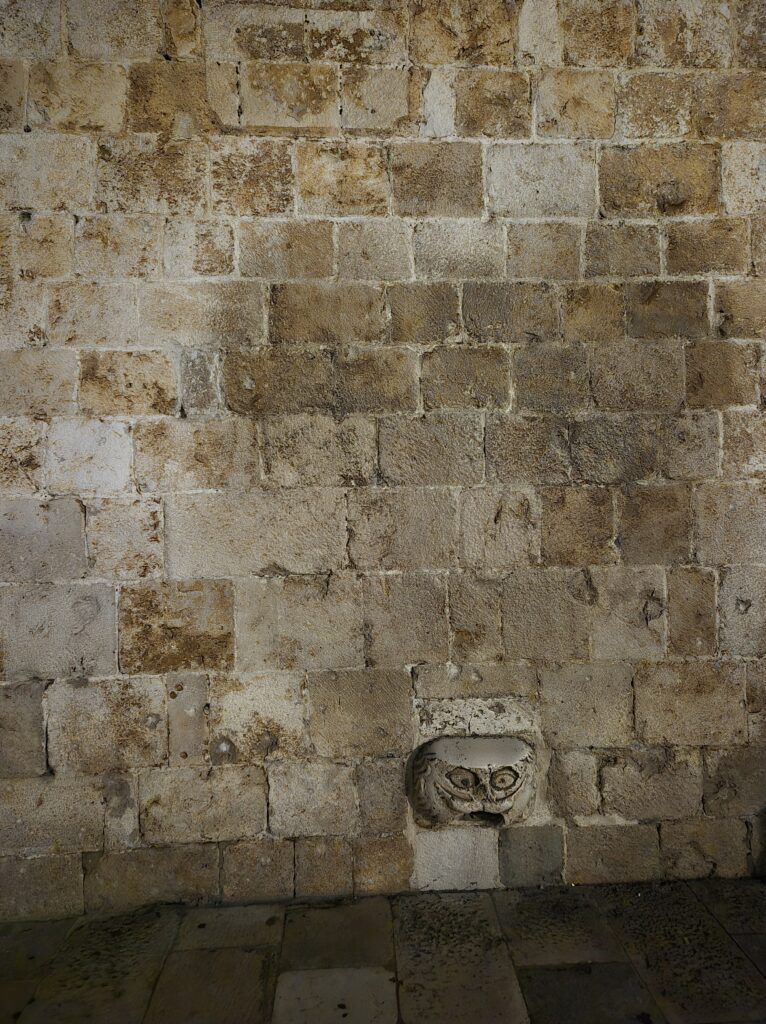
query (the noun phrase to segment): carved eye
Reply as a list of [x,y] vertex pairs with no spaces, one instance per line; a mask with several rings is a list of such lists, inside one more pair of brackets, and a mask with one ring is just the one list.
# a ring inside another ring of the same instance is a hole
[[496,770],[492,775],[490,781],[493,788],[501,791],[505,791],[513,788],[517,781],[519,776],[513,769],[507,767]]
[[479,781],[476,775],[467,769],[458,767],[452,770],[447,776],[448,780],[458,789],[466,791],[470,791],[477,785]]

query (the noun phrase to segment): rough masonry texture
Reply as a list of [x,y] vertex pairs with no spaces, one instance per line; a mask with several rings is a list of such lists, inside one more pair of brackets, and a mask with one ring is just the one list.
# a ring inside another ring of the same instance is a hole
[[[236,901],[404,890],[742,875],[763,870],[766,790],[766,423],[763,364],[766,329],[766,6],[762,0],[320,0],[262,4],[224,0],[0,0],[0,914],[11,918],[121,909],[149,900]],[[413,748],[441,736],[519,736],[535,750],[535,794],[523,820],[501,830],[465,823],[419,828],[405,799],[405,763]]]

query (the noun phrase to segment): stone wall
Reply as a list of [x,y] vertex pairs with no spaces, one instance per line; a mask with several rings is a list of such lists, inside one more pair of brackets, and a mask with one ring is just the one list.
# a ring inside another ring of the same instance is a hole
[[[762,0],[297,0],[284,4],[191,0],[0,0],[0,847],[0,913],[16,917],[117,909],[150,899],[238,900],[392,890],[747,874],[763,866],[766,759],[766,428],[762,350],[766,334],[766,9]],[[511,734],[534,743],[540,777],[530,817],[509,829],[416,827],[404,799],[404,761],[414,745],[441,734]]]

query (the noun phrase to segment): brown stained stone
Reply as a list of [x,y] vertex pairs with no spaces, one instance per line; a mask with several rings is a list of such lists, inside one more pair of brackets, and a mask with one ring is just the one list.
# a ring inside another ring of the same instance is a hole
[[348,494],[349,554],[352,565],[360,569],[445,569],[454,563],[456,556],[457,500],[453,492],[447,489],[425,488],[415,490],[406,488],[360,488]]
[[446,341],[457,332],[459,321],[459,300],[457,290],[454,286],[446,284],[409,283],[392,285],[388,289],[391,340],[394,345],[429,346]]
[[720,820],[698,817],[683,821],[673,821],[663,822],[660,827],[660,841],[663,872],[666,877],[682,879],[719,877],[724,878],[741,878],[747,874],[748,854],[747,827],[745,822],[733,820]]
[[672,274],[690,275],[716,273],[728,274],[743,273],[747,272],[748,256],[747,224],[743,219],[720,219],[685,222],[674,222],[668,225],[668,243],[667,252],[668,272]]
[[720,649],[725,654],[748,657],[764,655],[764,614],[765,580],[762,566],[739,565],[723,570],[720,578],[719,601],[720,631]]
[[3,744],[0,750],[0,778],[27,777],[45,774],[47,770],[45,726],[43,714],[43,697],[46,685],[41,681],[30,680],[14,684],[0,684],[0,731],[3,737]]
[[623,286],[614,284],[590,283],[568,287],[565,293],[563,314],[564,318],[564,339],[570,342],[606,342],[612,345],[624,336],[625,307]]
[[399,831],[405,826],[408,807],[405,784],[405,761],[395,758],[378,758],[361,761],[356,768],[356,784],[358,793],[362,831],[366,833],[389,833]]
[[340,277],[346,279],[379,279],[388,280],[407,279],[412,277],[410,247],[410,226],[403,220],[381,219],[342,223],[338,227],[338,272]]
[[690,4],[684,0],[642,0],[639,16],[639,34],[637,44],[637,58],[639,62],[657,66],[698,66],[725,67],[732,58],[731,8],[718,5],[714,0],[703,0],[699,3]]
[[200,32],[202,17],[195,0],[162,0],[162,16],[164,35],[164,49],[175,57],[187,57],[199,55],[201,48]]
[[74,257],[75,273],[84,277],[114,278],[154,276],[159,268],[159,223],[156,218],[126,216],[97,216],[80,218],[75,226]]
[[338,70],[335,66],[318,64],[245,62],[241,74],[241,125],[247,128],[270,129],[320,129],[331,134],[341,125],[338,92]]
[[301,690],[302,676],[295,673],[272,672],[268,674],[252,674],[232,676],[216,675],[212,677],[207,693],[208,705],[204,716],[209,718],[209,757],[212,764],[249,763],[261,763],[270,755],[299,755],[306,750],[304,719],[304,700]]
[[559,334],[559,317],[557,297],[552,287],[548,284],[517,283],[513,284],[468,282],[463,287],[463,317],[466,330],[478,342],[517,343],[548,341],[554,340]]
[[277,344],[315,345],[332,346],[342,344],[371,344],[381,339],[385,327],[383,290],[380,286],[345,282],[326,284],[302,283],[276,286],[272,289],[269,322],[270,339]]
[[602,206],[607,216],[671,216],[718,213],[719,202],[720,158],[718,147],[707,144],[676,143],[658,144],[645,143],[636,147],[605,147],[601,155],[599,174]]
[[38,489],[42,481],[43,441],[46,428],[44,423],[30,419],[15,418],[6,420],[0,420],[0,488],[6,492],[21,494],[31,493]]
[[760,216],[751,218],[751,238],[753,266],[756,273],[760,276],[766,275],[766,216]]
[[640,485],[627,488],[617,495],[618,545],[624,562],[635,564],[655,564],[668,565],[689,560],[691,539],[691,493],[688,485],[678,484]]
[[610,138],[614,132],[615,110],[614,79],[610,72],[566,69],[552,69],[544,72],[537,86],[537,130],[540,137],[561,138]]
[[339,420],[329,416],[297,414],[268,418],[260,426],[263,465],[266,479],[280,486],[287,487],[300,485],[319,486],[337,486],[360,485],[372,482],[377,458],[375,425],[373,420],[359,416],[352,416]]
[[508,257],[507,262],[507,275],[512,278],[536,278],[571,279],[579,277],[581,230],[579,225],[561,222],[509,224],[507,230]]
[[497,479],[506,483],[525,482],[543,484],[555,484],[564,483],[569,479],[571,459],[566,421],[552,417],[529,417],[496,415],[488,418],[486,432],[487,475],[491,479]]
[[561,0],[558,9],[564,61],[568,64],[613,66],[623,64],[632,56],[635,36],[635,15],[631,0],[607,0],[603,3],[592,0]]
[[87,416],[173,414],[177,401],[177,385],[175,368],[165,354],[138,352],[89,352],[83,354],[80,367],[79,398],[80,408]]
[[592,815],[597,813],[600,800],[600,794],[598,782],[598,759],[590,750],[554,750],[551,761],[548,778],[548,790],[553,808],[557,814],[570,819],[578,815]]
[[377,413],[415,412],[418,404],[418,369],[416,353],[405,350],[380,350],[359,348],[349,350],[337,359],[336,390],[332,410],[336,415],[342,416],[355,413]]
[[30,70],[28,122],[37,128],[51,128],[66,131],[120,131],[125,115],[127,80],[124,69],[118,66],[93,63],[77,63],[69,61],[52,61],[34,64]]
[[305,213],[329,215],[385,215],[388,207],[388,179],[385,153],[382,147],[363,143],[304,142],[298,144],[296,151],[296,183],[300,207]]
[[240,271],[244,277],[264,278],[272,281],[296,278],[318,278],[331,276],[333,265],[333,232],[331,222],[315,221],[302,222],[259,220],[241,220],[239,226],[239,259]]
[[584,574],[573,570],[550,568],[513,568],[504,580],[502,594],[504,652],[510,659],[547,660],[579,659],[587,656],[593,595]]
[[605,753],[600,773],[603,798],[602,808],[604,814],[614,814],[630,820],[647,821],[692,817],[700,813],[702,802],[702,757],[698,750],[662,747],[624,751],[616,750]]
[[[456,662],[477,662],[483,667],[485,663],[500,662],[503,655],[501,628],[500,585],[496,580],[479,578],[468,573],[450,575],[449,592],[450,652]],[[419,695],[436,697],[447,696],[457,696],[475,685],[479,688],[484,681],[482,670],[461,672],[447,669],[446,673],[451,683],[446,688],[441,681],[434,685],[418,674],[417,687]]]
[[203,28],[207,55],[216,60],[235,60],[248,59],[263,60],[276,59],[301,60],[304,56],[304,12],[293,7],[265,5],[242,5],[237,2],[215,3],[205,13]]
[[461,69],[456,72],[454,81],[455,103],[455,126],[458,134],[470,137],[480,136],[510,138],[527,138],[531,129],[531,92],[527,75],[514,71],[483,69]]
[[[183,420],[167,418],[137,423],[134,434],[135,452],[135,469],[137,484],[142,491],[178,491],[225,487],[246,488],[258,483],[260,475],[257,434],[253,423],[238,416],[218,419]],[[168,458],[168,452],[173,452],[173,458]]]
[[479,144],[464,142],[413,142],[394,145],[391,149],[391,172],[394,213],[405,216],[478,216],[483,210],[482,179],[482,153]]
[[446,408],[492,408],[505,407],[510,399],[510,357],[504,349],[486,347],[473,349],[443,347],[424,354],[421,371],[421,385],[425,409]]
[[716,586],[714,571],[690,566],[678,566],[668,571],[669,650],[671,654],[678,656],[695,656],[711,655],[716,652]]
[[211,138],[211,156],[212,209],[217,213],[246,216],[261,216],[284,212],[292,207],[293,175],[289,143],[277,140],[264,140],[222,136]]
[[467,7],[459,3],[442,3],[438,0],[415,0],[411,14],[412,58],[416,63],[433,64],[472,64],[509,65],[514,61],[519,5],[498,0],[479,0]]
[[700,137],[723,139],[763,138],[766,131],[766,77],[761,73],[737,71],[702,77],[696,84],[695,122]]
[[766,291],[761,280],[755,279],[721,282],[716,284],[714,313],[719,335],[725,337],[766,339]]
[[165,141],[152,134],[122,136],[104,136],[99,139],[96,190],[96,200],[105,212],[204,215],[207,200],[205,182],[208,152],[205,144],[199,140]]
[[596,170],[591,144],[574,142],[556,145],[499,143],[489,148],[486,166],[487,194],[490,213],[512,217],[585,217],[595,215]]
[[398,64],[404,61],[406,56],[405,35],[405,15],[391,4],[389,10],[327,10],[308,13],[306,25],[306,48],[310,61],[334,61],[353,64]]
[[163,672],[197,668],[228,669],[233,665],[233,591],[230,583],[185,581],[126,586],[121,590],[119,615],[120,635],[120,664],[126,672]]
[[415,225],[413,235],[413,251],[416,277],[425,279],[446,280],[462,280],[466,278],[497,278],[502,276],[504,263],[504,250],[501,224],[493,221],[484,222],[476,218],[472,220],[440,220],[419,222]]
[[740,743],[745,741],[747,724],[746,720],[744,667],[730,662],[688,662],[679,664],[647,665],[638,668],[635,678],[636,729],[640,738],[649,743],[665,744],[670,743],[690,745]]
[[165,222],[163,267],[166,275],[171,277],[186,278],[198,275],[213,276],[229,275],[233,273],[235,261],[234,232],[232,224],[213,220],[193,221],[179,218]]
[[540,413],[571,414],[588,408],[590,404],[587,349],[580,345],[564,345],[539,343],[520,348],[514,353],[512,370],[514,402],[516,410],[522,413]]
[[[0,863],[0,913],[4,920],[24,920],[57,917],[70,918],[83,913],[83,883],[82,856],[78,855],[26,858],[2,857]],[[29,987],[36,988],[37,980]],[[70,927],[67,921],[65,931]],[[23,1008],[25,999],[19,1009]]]
[[474,484],[480,482],[483,474],[483,432],[481,423],[477,415],[438,412],[414,419],[390,417],[381,420],[379,426],[379,447],[380,471],[385,482],[390,485],[443,485]]
[[118,914],[157,903],[194,901],[204,898],[213,899],[218,893],[218,850],[214,844],[189,844],[177,847],[139,849],[109,853],[97,853],[86,855],[84,888],[86,909],[90,914]]
[[335,897],[352,894],[354,888],[353,877],[353,857],[351,845],[344,839],[336,837],[303,837],[296,840],[295,879],[296,896],[300,898],[311,897]]
[[693,77],[669,72],[640,71],[631,74],[618,85],[617,96],[619,114],[618,119],[619,128],[627,139],[674,138],[692,135]]
[[766,780],[766,750],[762,743],[752,743],[748,746],[726,750],[711,750],[705,752],[705,778],[704,791],[705,811],[712,816],[728,816],[759,815],[762,811],[762,797],[764,784]]
[[730,411],[724,412],[723,437],[723,474],[728,477],[762,477],[766,471],[766,420],[760,410]]
[[629,340],[606,345],[595,345],[589,355],[590,387],[594,403],[599,409],[620,411],[635,410],[671,413],[678,412],[684,401],[684,347],[682,341],[666,340],[656,342]]
[[413,869],[413,853],[409,838],[405,834],[376,837],[367,837],[354,842],[354,894],[400,893],[408,890]]
[[335,410],[335,369],[331,354],[324,348],[315,352],[259,349],[252,351],[232,351],[225,356],[222,373],[223,391],[226,404],[233,412],[248,415],[274,415],[284,413],[300,413],[318,410],[329,412]]
[[417,69],[382,67],[346,66],[343,71],[343,89],[342,122],[345,129],[353,133],[374,134],[380,133],[409,134],[416,130],[422,75]]
[[709,336],[707,304],[708,289],[705,282],[669,282],[655,281],[628,285],[626,290],[628,333],[631,337],[648,339],[680,336],[689,339],[697,339]]
[[737,52],[739,63],[745,66],[762,68],[766,67],[766,43],[764,39],[763,27],[766,16],[764,9],[763,0],[737,0],[734,6],[737,31]]
[[550,488],[542,491],[542,558],[547,565],[586,565],[615,562],[617,557],[614,546],[613,501],[611,492],[607,488],[588,486]]
[[72,52],[80,57],[87,57],[105,61],[115,61],[156,57],[162,42],[162,28],[157,8],[136,3],[126,3],[121,0],[73,0],[67,14],[68,42]]
[[66,213],[29,215],[24,212],[20,214],[6,214],[0,218],[0,252],[4,251],[20,279],[32,280],[42,277],[61,277],[70,275],[73,266],[72,253],[73,218]]
[[406,755],[412,748],[414,733],[411,700],[411,678],[406,670],[367,669],[360,671],[338,671],[308,674],[309,731],[316,754],[327,757]]
[[766,488],[761,482],[746,482],[717,481],[700,484],[695,496],[696,506],[696,538],[697,556],[703,564],[713,565],[737,563],[762,562],[764,558],[764,539],[762,531],[766,514]]
[[536,562],[539,558],[540,541],[539,532],[540,511],[536,499],[527,492],[495,487],[463,490],[460,500],[460,512],[461,564],[471,568],[492,571],[519,563]]
[[205,69],[204,65],[189,62],[160,60],[152,63],[136,63],[131,66],[128,99],[128,125],[134,131],[158,132],[180,137],[204,133],[212,126],[208,107]]
[[712,341],[689,346],[686,350],[686,372],[687,404],[693,408],[725,408],[729,406],[754,405],[759,401],[760,375],[760,350],[758,346],[724,341]]
[[7,60],[3,59],[0,63],[0,131],[18,131],[22,129],[25,106],[26,72],[24,64],[20,61]]
[[48,774],[38,778],[8,779],[0,781],[0,794],[2,798],[2,812],[0,818],[0,834],[4,856],[22,853],[32,856],[97,850],[102,848],[104,840],[104,786],[101,780],[79,776],[55,776]]
[[294,843],[287,841],[270,838],[230,843],[222,848],[221,886],[224,900],[230,902],[245,902],[291,898],[294,894]]

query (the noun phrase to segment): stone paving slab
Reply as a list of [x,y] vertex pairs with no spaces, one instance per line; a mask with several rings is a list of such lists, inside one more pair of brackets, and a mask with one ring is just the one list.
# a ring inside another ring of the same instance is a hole
[[363,967],[302,971],[289,971],[281,974],[278,981],[274,1007],[273,1024],[397,1024],[398,1018],[395,975],[390,971],[380,968]]
[[640,1024],[666,1024],[666,1019],[631,965],[623,963],[595,963],[552,968],[522,968],[518,974],[530,1016],[530,1024]]

